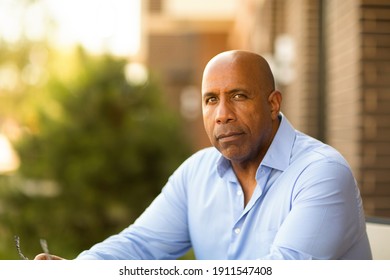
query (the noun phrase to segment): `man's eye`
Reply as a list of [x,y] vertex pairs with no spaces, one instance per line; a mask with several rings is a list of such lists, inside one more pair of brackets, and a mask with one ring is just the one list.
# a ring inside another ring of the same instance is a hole
[[246,99],[246,96],[243,94],[235,94],[233,97],[234,100],[242,100]]
[[217,99],[216,97],[211,97],[207,98],[205,102],[207,104],[214,103],[218,100]]

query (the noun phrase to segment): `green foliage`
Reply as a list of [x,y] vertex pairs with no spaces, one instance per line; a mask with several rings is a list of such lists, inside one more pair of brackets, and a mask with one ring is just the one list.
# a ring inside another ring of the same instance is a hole
[[55,65],[50,65],[50,76],[42,87],[31,90],[37,97],[29,99],[35,106],[23,118],[26,133],[16,145],[21,161],[20,174],[13,179],[13,184],[18,191],[9,192],[0,204],[5,211],[1,212],[0,221],[4,226],[8,242],[14,251],[13,255],[3,256],[0,249],[0,258],[18,258],[13,246],[13,234],[20,235],[21,246],[27,256],[32,257],[40,251],[39,238],[45,238],[52,253],[68,258],[73,258],[81,251],[126,227],[136,219],[160,191],[171,173],[189,153],[184,137],[180,133],[180,122],[162,97],[162,93],[151,79],[145,84],[135,85],[128,82],[124,74],[125,61],[106,56],[96,57],[88,55],[81,50],[64,60],[58,58]]

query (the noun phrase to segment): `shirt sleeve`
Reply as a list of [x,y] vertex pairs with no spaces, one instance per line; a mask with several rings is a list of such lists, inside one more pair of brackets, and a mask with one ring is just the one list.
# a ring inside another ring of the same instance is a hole
[[184,186],[185,184],[181,169],[172,175],[160,194],[136,221],[131,225],[118,234],[110,237],[104,241],[95,245],[89,250],[82,252],[76,259],[176,259],[185,253],[191,246],[188,230],[187,219],[187,200]]
[[276,235],[268,255],[263,259],[338,259],[363,237],[364,231],[364,217],[360,195],[354,178],[349,168],[343,164],[332,162],[317,162],[312,164],[304,170],[295,183],[294,191],[291,200],[291,210]]

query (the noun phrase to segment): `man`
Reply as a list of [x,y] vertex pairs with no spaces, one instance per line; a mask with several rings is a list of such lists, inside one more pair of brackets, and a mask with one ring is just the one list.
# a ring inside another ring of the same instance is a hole
[[[202,150],[192,156],[181,165],[169,179],[161,193],[135,223],[116,235],[112,236],[79,255],[77,259],[176,259],[192,247],[197,259],[371,259],[371,253],[365,227],[365,220],[360,194],[348,164],[335,149],[295,130],[280,111],[282,96],[275,88],[273,75],[266,61],[259,55],[245,51],[229,51],[217,55],[208,63],[204,71],[202,83],[202,106],[204,125],[213,147]],[[36,259],[45,259],[41,253]]]

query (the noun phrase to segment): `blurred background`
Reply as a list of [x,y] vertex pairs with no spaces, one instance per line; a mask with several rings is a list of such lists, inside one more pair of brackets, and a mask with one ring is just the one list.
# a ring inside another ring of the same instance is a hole
[[202,126],[200,88],[202,71],[209,59],[218,53],[230,49],[245,49],[260,53],[268,60],[275,74],[278,89],[282,91],[284,99],[282,110],[296,128],[337,148],[351,164],[362,194],[366,215],[380,219],[390,218],[390,78],[390,0],[123,0],[0,0],[0,259],[19,259],[13,237],[19,235],[22,252],[31,259],[40,251],[39,238],[46,238],[51,252],[73,259],[81,251],[132,223],[158,193],[174,169],[191,153],[210,144]]

